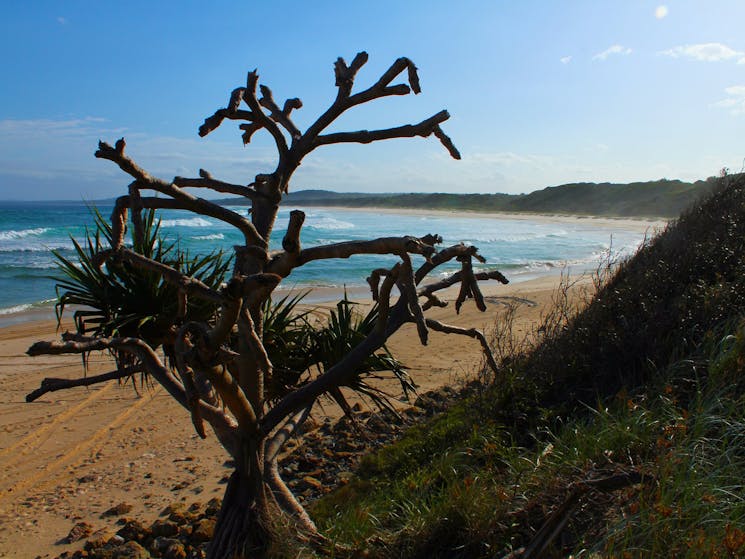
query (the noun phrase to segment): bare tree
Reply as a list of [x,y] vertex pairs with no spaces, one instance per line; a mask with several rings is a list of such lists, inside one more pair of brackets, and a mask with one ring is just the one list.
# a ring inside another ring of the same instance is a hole
[[[117,372],[89,379],[98,382],[131,374],[133,370],[146,372],[189,412],[198,434],[205,437],[205,421],[234,460],[235,469],[229,479],[210,551],[210,558],[261,557],[272,534],[267,520],[278,513],[294,521],[302,533],[321,540],[313,523],[280,476],[276,460],[285,443],[305,421],[314,402],[323,394],[332,393],[351,378],[360,364],[406,323],[415,322],[422,345],[427,345],[429,330],[471,336],[480,342],[490,368],[497,369],[483,334],[475,329],[458,328],[424,317],[427,308],[446,305],[436,296],[441,289],[460,284],[455,310],[471,297],[482,312],[486,307],[477,281],[491,279],[508,282],[499,272],[474,272],[472,259],[484,262],[475,247],[459,244],[438,250],[434,247],[443,240],[437,235],[392,237],[303,248],[300,240],[305,213],[293,210],[279,252],[269,252],[269,242],[283,195],[288,192],[291,177],[306,155],[324,145],[435,135],[452,157],[459,160],[459,152],[440,126],[450,115],[444,110],[420,122],[385,129],[327,133],[323,132],[345,111],[380,98],[421,92],[416,67],[408,58],[399,58],[369,88],[353,93],[355,76],[369,57],[362,51],[348,64],[340,57],[334,64],[337,92],[334,102],[302,133],[292,120],[292,111],[303,107],[299,98],[287,99],[280,108],[268,87],[259,84],[257,71],[249,72],[246,86],[233,89],[227,106],[208,117],[199,129],[200,137],[208,134],[227,120],[239,120],[245,145],[259,129],[268,132],[275,142],[279,160],[273,173],[259,174],[246,186],[219,181],[201,169],[198,178],[175,177],[170,183],[152,176],[126,155],[123,138],[113,146],[101,141],[95,156],[112,161],[133,178],[127,195],[118,198],[112,216],[112,243],[96,257],[98,265],[120,263],[156,273],[178,287],[180,316],[184,316],[187,298],[200,298],[220,307],[213,320],[175,322],[170,333],[175,354],[162,360],[153,346],[140,337],[91,336],[80,332],[63,334],[61,342],[37,342],[28,351],[29,355],[83,353],[105,349],[125,358]],[[278,365],[270,361],[263,342],[261,306],[283,280],[308,262],[374,254],[397,255],[398,261],[392,268],[373,270],[368,280],[379,309],[375,330],[333,366],[275,402],[267,400],[266,387]],[[183,209],[230,224],[243,234],[244,243],[234,247],[234,267],[231,279],[218,290],[171,267],[127,248],[123,242],[127,223],[130,219],[135,237],[142,234],[143,209]],[[250,218],[187,192],[190,188],[241,196],[251,201]],[[462,270],[437,283],[422,283],[436,267],[454,259],[460,262]],[[411,255],[421,255],[425,261],[415,268]],[[408,84],[391,82],[406,71]],[[158,193],[146,197],[144,191]]]

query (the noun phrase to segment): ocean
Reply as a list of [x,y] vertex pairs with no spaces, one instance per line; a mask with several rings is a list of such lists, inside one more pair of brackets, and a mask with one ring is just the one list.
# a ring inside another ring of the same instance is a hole
[[[488,264],[478,264],[476,269],[498,269],[513,282],[530,279],[567,268],[572,272],[592,271],[608,251],[621,256],[632,253],[651,231],[645,232],[644,227],[624,220],[608,220],[503,216],[471,214],[380,211],[365,209],[307,208],[301,240],[304,247],[343,241],[368,239],[384,236],[439,234],[444,238],[443,246],[460,242],[476,245]],[[75,257],[70,237],[80,241],[85,238],[86,229],[93,230],[94,221],[90,208],[84,203],[18,203],[0,202],[0,317],[8,319],[34,309],[52,307],[55,301],[55,274],[59,274],[51,249],[69,258]],[[229,250],[243,238],[227,224],[213,219],[177,211],[162,211],[161,216],[161,231],[167,238],[179,240],[180,246],[194,255],[221,248]],[[384,256],[355,256],[337,261],[314,262],[296,270],[282,285],[297,287],[360,287],[372,269],[393,264],[397,258]],[[279,249],[291,207],[280,211],[271,248]],[[441,274],[456,270],[459,264],[453,263],[437,271]],[[105,217],[110,214],[111,206],[99,204],[98,208]],[[246,207],[230,207],[235,211],[246,212]]]

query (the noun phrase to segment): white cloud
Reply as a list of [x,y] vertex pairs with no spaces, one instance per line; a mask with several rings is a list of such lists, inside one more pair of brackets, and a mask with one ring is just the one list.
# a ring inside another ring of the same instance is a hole
[[731,114],[738,116],[745,115],[745,85],[738,85],[725,88],[726,98],[714,103],[713,106],[719,108],[728,109]]
[[603,61],[607,59],[610,55],[630,55],[633,49],[617,44],[611,46],[605,50],[593,56],[592,60],[599,60]]
[[565,56],[559,59],[561,63],[566,65],[567,64],[572,61],[572,56]]
[[659,54],[676,58],[686,58],[699,61],[710,62],[716,62],[738,58],[738,63],[745,64],[745,52],[735,50],[721,43],[703,43],[699,44],[683,45],[659,52]]
[[56,19],[57,22],[62,25],[66,25],[68,22],[67,18],[66,18],[62,16],[58,16]]
[[18,190],[25,181],[41,181],[25,194],[25,198],[76,198],[80,192],[90,199],[101,198],[120,194],[125,191],[129,178],[111,163],[93,157],[99,138],[111,143],[126,135],[128,154],[151,173],[167,180],[176,175],[196,176],[200,166],[212,172],[220,179],[241,184],[249,182],[257,172],[271,171],[276,163],[276,151],[258,140],[247,151],[238,137],[229,143],[218,139],[181,138],[144,134],[116,126],[101,117],[61,119],[0,119],[0,200],[18,197]]
[[657,19],[661,19],[665,18],[668,14],[668,9],[666,5],[659,5],[655,10],[655,16]]

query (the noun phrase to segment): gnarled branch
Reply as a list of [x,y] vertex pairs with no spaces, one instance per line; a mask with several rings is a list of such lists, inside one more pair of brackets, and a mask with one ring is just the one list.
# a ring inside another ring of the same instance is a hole
[[131,366],[106,373],[73,379],[53,378],[44,378],[39,388],[29,393],[25,398],[26,402],[33,402],[46,393],[81,386],[88,386],[99,383],[125,378],[144,370],[139,366]]
[[[93,338],[77,335],[68,334],[64,336],[68,341],[56,342],[36,342],[26,352],[29,356],[71,354],[81,354],[93,351],[112,350],[125,352],[134,356],[139,360],[144,371],[155,379],[180,404],[188,410],[189,406],[183,386],[161,362],[153,349],[143,340],[136,338]],[[223,445],[233,455],[238,449],[238,436],[235,422],[221,410],[202,401],[199,403],[201,415],[209,422]]]
[[426,323],[431,329],[442,333],[464,335],[478,340],[481,345],[488,365],[496,375],[498,372],[498,368],[497,364],[487,340],[482,332],[474,328],[467,329],[449,325],[427,318]]
[[[371,131],[365,130],[335,133],[317,136],[313,142],[313,149],[322,145],[341,143],[370,143],[376,141],[398,138],[416,137],[417,136],[426,137],[434,133],[437,126],[449,118],[449,113],[443,110],[429,118],[417,124],[400,126],[391,128]],[[459,153],[456,159],[460,158]]]
[[216,192],[241,196],[245,198],[252,199],[259,195],[251,186],[237,185],[214,179],[206,170],[200,168],[199,172],[200,178],[194,178],[174,177],[173,184],[180,187],[206,188]]
[[174,184],[153,177],[139,166],[123,152],[126,144],[123,138],[116,142],[115,148],[104,142],[99,142],[99,148],[95,153],[95,157],[106,159],[115,163],[124,171],[129,174],[135,179],[137,187],[141,189],[151,189],[171,197],[181,202],[181,209],[185,209],[201,215],[209,216],[233,225],[244,234],[247,242],[267,248],[267,243],[249,220],[239,214],[210,201],[196,197],[184,191]]

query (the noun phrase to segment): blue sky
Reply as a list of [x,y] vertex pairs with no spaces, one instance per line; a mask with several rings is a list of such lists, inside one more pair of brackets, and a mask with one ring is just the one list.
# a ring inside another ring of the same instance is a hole
[[381,100],[358,108],[333,125],[333,131],[379,128],[420,121],[446,107],[452,118],[442,126],[463,153],[463,161],[452,161],[434,138],[397,140],[368,145],[325,146],[307,157],[290,187],[358,191],[525,192],[566,182],[651,180],[664,177],[694,180],[716,174],[724,166],[739,172],[745,156],[745,39],[742,34],[744,0],[575,0],[461,0],[333,2],[325,1],[246,1],[3,2],[0,7],[0,199],[94,199],[124,194],[129,179],[109,162],[93,158],[98,138],[111,142],[125,135],[129,154],[158,177],[194,176],[202,166],[217,178],[247,184],[256,173],[273,170],[274,150],[265,135],[244,148],[235,122],[202,139],[195,132],[205,117],[226,104],[230,90],[245,83],[246,72],[255,68],[278,100],[300,96],[305,106],[294,113],[298,126],[305,128],[327,107],[335,94],[332,63],[339,55],[350,61],[358,51],[367,50],[371,59],[358,75],[357,88],[367,87],[399,56],[409,56],[419,68],[423,94]]

